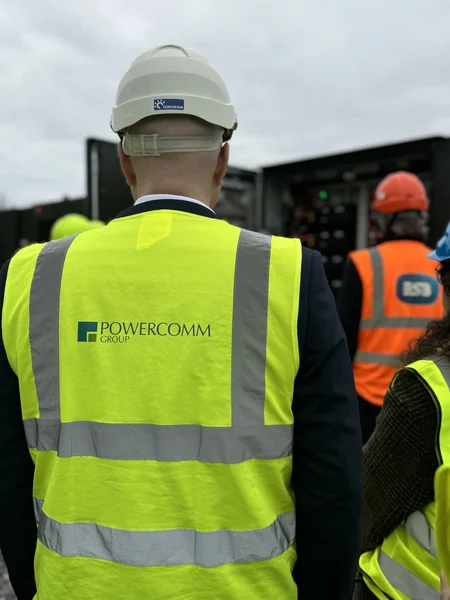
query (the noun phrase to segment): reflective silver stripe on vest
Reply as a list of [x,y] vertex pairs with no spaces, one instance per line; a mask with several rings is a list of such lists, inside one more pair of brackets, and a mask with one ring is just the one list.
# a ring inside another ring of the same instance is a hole
[[431,320],[429,318],[413,317],[383,317],[375,324],[372,319],[367,319],[361,320],[360,329],[366,330],[376,327],[378,328],[393,329],[403,328],[408,329],[425,329]]
[[116,424],[92,422],[63,422],[39,419],[29,419],[24,421],[26,435],[29,447],[42,451],[56,450],[59,457],[66,458],[77,456],[94,456],[98,458],[114,460],[153,460],[163,462],[196,461],[211,463],[235,464],[254,459],[282,458],[292,455],[292,445],[293,425],[277,425],[262,427],[204,427],[197,425]]
[[384,575],[391,585],[403,593],[412,600],[440,600],[440,593],[433,589],[403,566],[390,558],[390,557],[381,550],[378,560],[379,565]]
[[295,537],[295,513],[282,514],[269,526],[262,529],[243,531],[222,530],[209,532],[201,532],[189,529],[180,529],[156,531],[133,531],[110,528],[91,523],[62,523],[48,517],[43,510],[43,501],[35,498],[35,511],[39,518],[38,538],[46,547],[62,556],[71,557],[76,556],[107,560],[126,565],[147,567],[156,566],[196,565],[206,567],[217,567],[225,564],[262,561],[279,556],[288,550]]
[[369,364],[375,364],[385,366],[397,367],[401,366],[401,358],[396,355],[391,355],[379,353],[374,353],[361,351],[357,351],[354,358],[354,362]]
[[76,236],[72,236],[46,244],[38,256],[30,290],[29,323],[29,333],[32,365],[39,406],[40,418],[60,420],[59,359],[59,325],[60,291],[64,264],[67,252]]
[[35,518],[37,523],[39,523],[41,517],[43,506],[44,500],[40,499],[34,497],[33,500],[34,508],[34,512]]
[[265,377],[271,237],[241,230],[236,255],[232,331],[231,396],[232,414],[232,427],[170,426],[143,424],[136,425],[84,422],[60,423],[59,356],[59,307],[62,272],[67,252],[75,236],[47,244],[39,255],[31,287],[30,308],[30,343],[32,351],[32,362],[40,413],[40,419],[30,419],[24,422],[29,448],[57,451],[60,457],[85,456],[123,460],[198,461],[232,464],[252,459],[276,459],[292,455],[292,426],[264,426]]
[[264,425],[265,383],[265,373],[267,334],[270,254],[271,250],[271,237],[244,230],[242,230],[238,242],[235,270],[232,337],[232,426],[253,425]]
[[407,532],[413,539],[421,545],[423,549],[433,556],[434,558],[438,558],[435,540],[435,535],[433,530],[424,514],[418,511],[408,517],[404,525]]
[[434,363],[439,370],[445,382],[450,390],[450,361],[446,356],[432,355],[423,360],[428,360]]
[[361,319],[360,328],[367,329],[371,329],[377,327],[379,322],[383,319],[384,315],[384,273],[381,255],[377,246],[368,250],[370,257],[373,275],[373,288],[372,311],[372,317],[368,319]]
[[[379,248],[375,247],[369,250],[373,275],[372,317],[360,320],[360,329],[363,330],[378,328],[395,329],[403,328],[408,329],[422,329],[426,328],[430,320],[429,318],[413,317],[388,317],[384,315],[384,275],[383,264]],[[376,364],[385,364],[380,362]]]

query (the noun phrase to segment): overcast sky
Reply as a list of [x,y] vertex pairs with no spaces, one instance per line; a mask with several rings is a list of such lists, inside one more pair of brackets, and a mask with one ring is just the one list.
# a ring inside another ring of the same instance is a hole
[[232,165],[254,167],[355,148],[432,135],[450,135],[450,2],[446,0],[233,0],[27,0],[0,0],[0,195],[5,194],[8,205],[21,206],[86,194],[84,141],[88,137],[115,140],[108,126],[117,84],[133,59],[141,52],[163,43],[181,43],[202,51],[224,77],[238,112],[239,127],[231,146]]

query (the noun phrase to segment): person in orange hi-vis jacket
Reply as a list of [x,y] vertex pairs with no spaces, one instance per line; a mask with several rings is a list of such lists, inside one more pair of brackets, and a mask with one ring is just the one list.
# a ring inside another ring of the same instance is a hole
[[442,317],[442,304],[440,287],[436,279],[433,263],[426,257],[430,250],[425,243],[428,236],[428,221],[429,201],[425,187],[418,177],[408,172],[396,172],[386,177],[377,187],[372,207],[373,219],[380,231],[381,241],[376,247],[350,252],[345,269],[341,291],[337,301],[339,314],[344,328],[353,362],[355,381],[359,402],[363,444],[367,441],[372,433],[388,387],[400,364],[399,357],[408,347],[411,341],[422,335],[428,322]]

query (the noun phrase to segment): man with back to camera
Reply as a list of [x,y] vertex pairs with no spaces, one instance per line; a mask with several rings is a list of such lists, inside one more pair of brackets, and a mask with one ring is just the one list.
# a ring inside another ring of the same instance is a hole
[[386,177],[377,187],[372,208],[374,222],[381,236],[380,244],[370,249],[360,250],[350,253],[344,272],[343,283],[337,302],[338,311],[347,339],[353,363],[356,388],[358,394],[363,444],[367,442],[373,432],[387,390],[395,373],[400,365],[399,357],[408,347],[409,343],[422,335],[429,321],[443,318],[441,291],[435,277],[434,267],[427,257],[431,250],[425,243],[428,237],[428,221],[429,201],[425,187],[418,177],[408,172],[396,172]]
[[[229,141],[238,124],[224,82],[201,54],[178,46],[162,46],[137,57],[119,85],[111,126],[120,136],[120,162],[136,203],[105,227],[23,250],[2,270],[0,290],[4,288],[0,377],[0,480],[2,484],[0,543],[19,600],[31,600],[36,579],[39,600],[124,597],[128,600],[206,598],[221,600],[326,600],[349,600],[359,552],[359,520],[362,503],[361,441],[350,357],[319,255],[290,240],[241,230],[218,219],[214,211],[228,164]],[[32,505],[39,525],[37,547]]]

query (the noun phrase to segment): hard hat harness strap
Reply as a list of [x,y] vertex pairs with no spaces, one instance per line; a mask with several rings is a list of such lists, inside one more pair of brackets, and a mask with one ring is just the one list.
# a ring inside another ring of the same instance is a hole
[[222,130],[217,135],[209,136],[162,137],[157,134],[132,134],[125,132],[122,139],[122,147],[125,154],[129,156],[140,157],[144,157],[149,156],[156,157],[166,153],[185,152],[201,152],[218,150],[222,144]]

